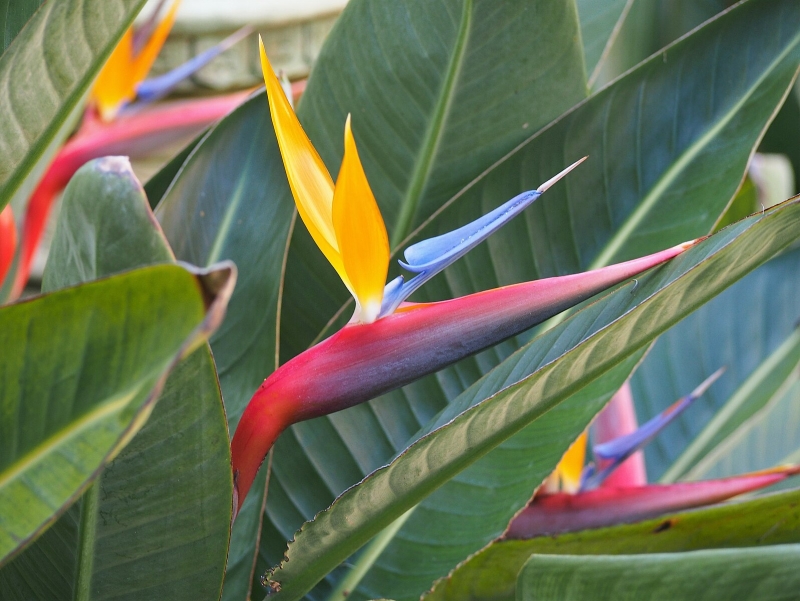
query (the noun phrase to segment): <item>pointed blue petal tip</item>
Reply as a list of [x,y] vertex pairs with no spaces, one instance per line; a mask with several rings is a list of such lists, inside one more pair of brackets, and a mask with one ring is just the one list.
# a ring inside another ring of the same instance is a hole
[[401,275],[388,284],[384,291],[384,298],[379,318],[393,313],[399,305],[423,284],[464,255],[520,213],[537,199],[545,191],[586,159],[585,157],[568,167],[535,190],[523,192],[487,214],[464,226],[448,233],[419,242],[407,248],[404,253],[405,261],[398,261],[403,268],[418,275],[407,281]]
[[598,458],[613,462],[604,468],[591,475],[582,483],[581,490],[591,490],[597,487],[624,461],[655,438],[655,436],[682,413],[710,387],[725,371],[724,367],[717,370],[688,395],[680,399],[668,408],[644,424],[634,432],[614,439],[605,443],[593,445],[593,453]]
[[254,29],[250,26],[246,26],[237,31],[214,46],[201,53],[163,75],[145,80],[139,83],[136,89],[137,93],[137,102],[152,102],[164,97],[181,82],[195,73],[225,51],[250,34]]

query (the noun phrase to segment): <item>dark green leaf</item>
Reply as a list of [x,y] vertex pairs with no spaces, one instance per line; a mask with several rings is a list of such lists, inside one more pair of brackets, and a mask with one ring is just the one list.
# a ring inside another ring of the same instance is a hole
[[759,152],[785,154],[790,161],[794,172],[795,182],[795,191],[800,190],[800,137],[800,88],[796,82],[794,89],[788,96],[783,106],[776,116],[772,126],[767,131],[759,148]]
[[5,50],[36,11],[44,2],[44,0],[2,0],[0,3],[0,33],[2,50],[0,52],[5,52]]

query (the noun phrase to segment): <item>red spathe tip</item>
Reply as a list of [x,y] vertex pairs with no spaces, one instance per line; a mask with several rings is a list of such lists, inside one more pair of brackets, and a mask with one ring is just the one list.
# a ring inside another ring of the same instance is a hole
[[562,493],[537,495],[529,505],[512,520],[504,536],[507,539],[525,539],[540,536],[573,532],[654,518],[667,513],[714,504],[742,494],[770,486],[796,473],[796,466],[716,480],[680,483],[668,485],[651,485],[635,487],[601,488],[573,495]]

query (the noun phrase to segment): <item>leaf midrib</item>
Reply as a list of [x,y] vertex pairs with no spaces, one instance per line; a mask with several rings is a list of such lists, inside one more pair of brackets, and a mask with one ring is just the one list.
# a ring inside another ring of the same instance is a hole
[[455,84],[462,65],[467,45],[472,17],[472,0],[465,0],[458,32],[450,59],[438,97],[412,172],[406,192],[400,204],[399,216],[391,237],[391,248],[395,248],[406,238],[412,227],[412,223],[431,170],[435,153],[443,133],[449,108],[453,99]]
[[68,440],[74,438],[112,414],[117,413],[127,405],[140,390],[134,389],[121,395],[114,400],[105,402],[59,431],[38,445],[1,474],[0,475],[0,491],[4,490],[10,482],[16,479],[22,473],[39,461],[42,457],[52,453]]
[[800,42],[799,32],[784,49],[749,87],[736,103],[731,106],[729,110],[689,146],[685,149],[655,183],[643,199],[612,236],[586,270],[599,269],[610,264],[620,250],[654,207],[663,195],[702,150],[706,148],[739,112],[767,77],[773,73],[777,67]]

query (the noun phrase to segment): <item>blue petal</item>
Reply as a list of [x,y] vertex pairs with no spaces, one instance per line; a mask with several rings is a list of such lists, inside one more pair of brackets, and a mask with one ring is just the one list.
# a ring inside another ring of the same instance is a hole
[[606,460],[611,460],[611,463],[604,468],[592,474],[582,483],[581,490],[591,490],[596,488],[622,463],[634,453],[649,443],[659,432],[676,418],[706,391],[725,371],[724,367],[719,369],[700,384],[696,389],[644,424],[634,432],[614,439],[605,443],[594,445],[593,450],[595,457]]
[[379,318],[389,315],[419,287],[465,254],[526,208],[551,186],[584,161],[586,156],[568,167],[536,189],[522,193],[487,214],[468,224],[451,232],[419,242],[407,248],[404,253],[405,261],[399,261],[400,265],[407,270],[417,275],[407,282],[401,277],[394,280],[387,285],[384,291],[384,298]]
[[406,261],[399,261],[400,265],[406,269],[415,273],[428,272],[437,272],[454,262],[526,208],[542,194],[537,189],[520,194],[487,214],[468,224],[449,233],[422,241],[407,248],[404,253]]
[[407,248],[404,254],[406,262],[398,261],[402,267],[416,274],[411,280],[406,281],[400,276],[385,286],[382,307],[379,318],[393,313],[402,302],[427,281],[461,257],[522,211],[542,194],[537,190],[532,190],[521,194],[476,220],[449,233],[422,241]]
[[138,102],[152,102],[165,96],[179,83],[192,75],[226,50],[250,34],[254,30],[247,25],[214,46],[168,72],[160,76],[148,79],[139,83],[136,89]]

